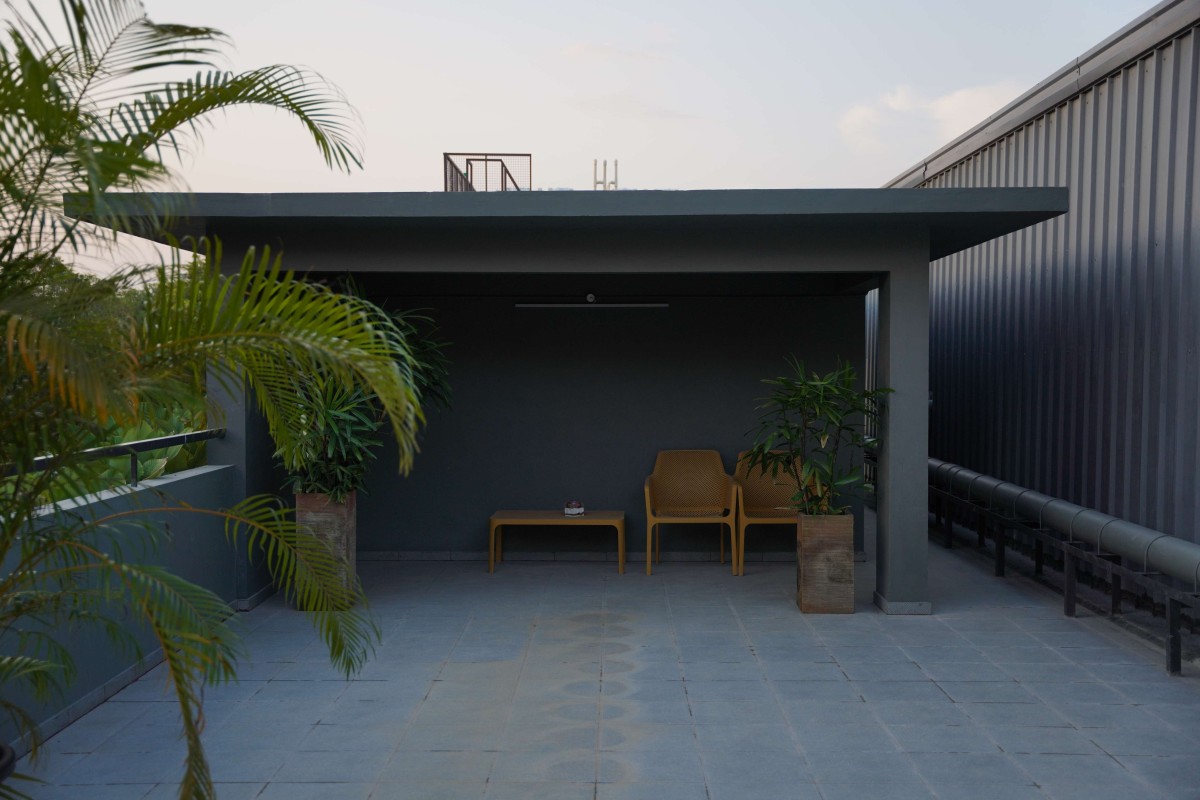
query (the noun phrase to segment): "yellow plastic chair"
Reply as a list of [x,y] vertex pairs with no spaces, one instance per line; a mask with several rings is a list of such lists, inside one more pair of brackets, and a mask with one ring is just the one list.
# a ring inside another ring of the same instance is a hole
[[745,459],[747,451],[739,454],[734,474],[734,480],[738,487],[737,500],[737,552],[735,556],[735,574],[744,576],[744,564],[746,531],[749,526],[763,524],[796,526],[796,509],[790,504],[796,491],[796,484],[791,475],[782,470],[774,477],[757,466],[748,469]]
[[719,524],[723,526],[719,537],[720,559],[724,563],[724,528],[728,527],[731,543],[732,573],[737,574],[736,554],[737,550],[735,513],[736,487],[731,476],[726,473],[720,454],[713,450],[670,450],[659,452],[652,474],[644,481],[647,525],[646,573],[650,576],[652,547],[655,562],[660,562],[661,538],[658,528],[660,524]]

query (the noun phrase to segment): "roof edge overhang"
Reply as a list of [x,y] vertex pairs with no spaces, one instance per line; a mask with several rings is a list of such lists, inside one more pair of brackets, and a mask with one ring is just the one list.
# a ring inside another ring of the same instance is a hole
[[[237,194],[233,193],[111,195],[109,205],[137,228],[148,229],[156,214],[168,216],[167,230],[176,237],[205,235],[232,224],[247,225],[285,222],[332,227],[348,222],[388,221],[419,225],[424,221],[463,228],[549,224],[560,226],[620,225],[624,221],[646,227],[720,222],[726,225],[753,227],[757,224],[808,226],[861,224],[878,227],[923,226],[930,231],[931,260],[1060,215],[1068,211],[1068,193],[1066,188],[956,188],[952,189],[815,189],[577,192],[443,193],[438,192]],[[79,207],[66,198],[67,214],[78,217]]]

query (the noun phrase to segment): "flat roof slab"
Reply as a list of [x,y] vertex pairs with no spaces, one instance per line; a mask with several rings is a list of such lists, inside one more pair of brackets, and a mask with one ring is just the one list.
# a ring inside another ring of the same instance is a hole
[[884,230],[917,226],[929,229],[931,261],[1067,212],[1069,204],[1067,188],[958,188],[954,189],[823,189],[573,192],[440,193],[432,192],[239,194],[235,193],[153,194],[129,199],[130,216],[138,220],[138,208],[171,209],[175,218],[171,230],[177,236],[218,233],[227,228],[289,229],[301,224],[306,231],[372,227],[385,223],[389,229],[452,229],[463,233],[503,230],[512,235],[550,230],[585,231],[628,229],[684,233],[718,226],[727,233],[785,228],[845,230],[849,228]]

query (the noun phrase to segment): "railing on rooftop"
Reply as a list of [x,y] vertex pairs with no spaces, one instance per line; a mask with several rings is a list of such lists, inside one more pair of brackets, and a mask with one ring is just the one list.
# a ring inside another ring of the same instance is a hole
[[[88,449],[78,453],[86,461],[128,456],[130,461],[130,485],[136,486],[138,482],[138,454],[223,437],[225,433],[224,427],[183,433]],[[38,472],[54,465],[61,456],[55,455],[47,455],[35,459],[28,472]],[[5,476],[16,474],[20,471],[18,467],[10,464],[2,470]]]
[[943,545],[952,547],[956,523],[975,532],[980,548],[992,539],[995,575],[1005,575],[1006,551],[1011,543],[1032,551],[1035,575],[1042,575],[1047,548],[1058,553],[1063,579],[1064,615],[1075,617],[1078,574],[1081,566],[1105,581],[1110,595],[1110,615],[1119,615],[1126,589],[1137,586],[1153,600],[1161,599],[1167,626],[1165,649],[1166,669],[1171,674],[1180,674],[1182,665],[1181,618],[1184,605],[1200,610],[1200,544],[1189,541],[988,476],[932,457],[928,461],[930,506],[943,535]]
[[530,154],[444,153],[444,192],[455,192],[531,191],[532,158]]

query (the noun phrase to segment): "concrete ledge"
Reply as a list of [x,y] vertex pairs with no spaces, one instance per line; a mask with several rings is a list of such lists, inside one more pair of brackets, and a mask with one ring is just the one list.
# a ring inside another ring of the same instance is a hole
[[896,615],[932,615],[932,607],[929,601],[890,601],[877,592],[874,592],[874,602],[885,614]]
[[250,611],[268,598],[277,592],[275,585],[267,585],[252,594],[246,598],[237,598],[231,604],[233,610],[241,612]]

